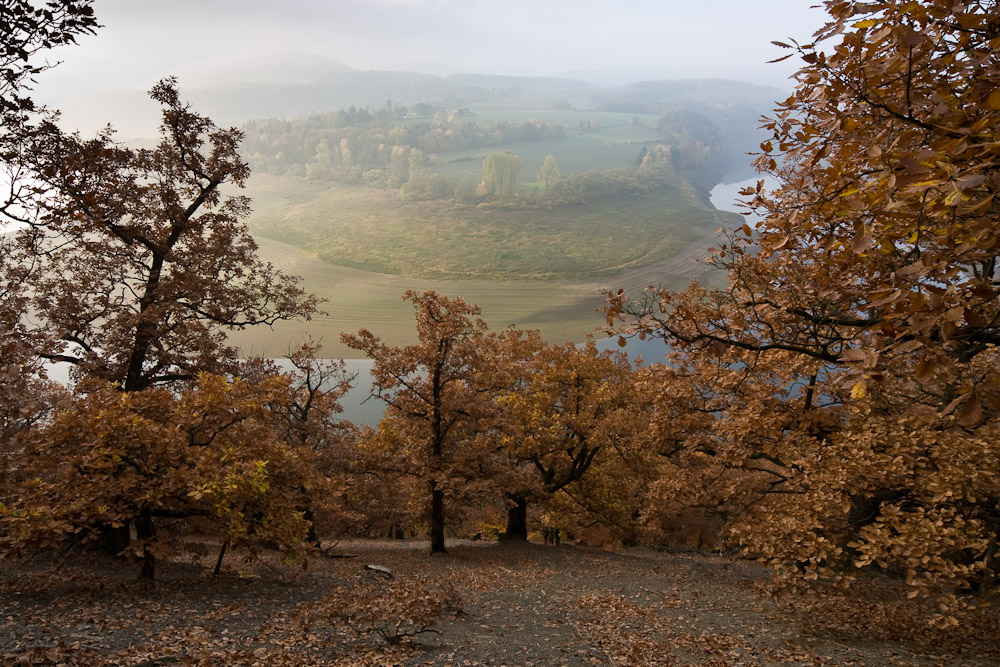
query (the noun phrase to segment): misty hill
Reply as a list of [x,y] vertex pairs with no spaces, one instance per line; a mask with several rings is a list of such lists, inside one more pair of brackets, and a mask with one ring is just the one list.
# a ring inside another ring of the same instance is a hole
[[772,109],[776,100],[785,98],[788,94],[780,88],[726,79],[682,79],[680,80],[653,80],[636,82],[614,90],[609,96],[623,105],[676,104],[683,102],[717,108],[739,106],[767,111]]
[[181,68],[176,74],[184,84],[197,88],[205,88],[222,84],[231,84],[235,82],[262,83],[287,85],[294,84],[308,84],[349,72],[356,72],[357,70],[335,59],[318,54],[297,52],[281,52],[248,59],[224,59]]
[[209,88],[191,90],[187,96],[195,107],[221,124],[239,124],[253,118],[283,118],[323,113],[351,106],[364,107],[382,107],[388,99],[398,104],[408,105],[427,100],[452,100],[457,104],[465,101],[464,91],[433,75],[411,72],[367,71],[330,72],[321,78],[306,83],[234,82]]
[[[167,74],[177,74],[182,95],[199,111],[222,125],[240,125],[249,119],[301,117],[351,107],[383,107],[387,101],[404,106],[433,102],[438,105],[457,107],[473,102],[518,92],[551,90],[563,96],[570,90],[589,95],[590,85],[583,82],[543,77],[523,77],[470,74],[459,74],[443,77],[413,71],[359,71],[331,58],[311,54],[288,52],[235,61],[210,62]],[[125,137],[152,136],[158,123],[157,110],[142,90],[113,90],[87,95],[60,102],[66,127],[92,132],[110,122]]]
[[580,80],[551,77],[530,77],[469,73],[458,73],[445,77],[447,81],[458,86],[537,90],[556,91],[588,91],[592,89],[591,84]]
[[525,77],[462,73],[441,77],[426,73],[406,71],[359,71],[348,68],[313,69],[315,75],[310,79],[302,75],[310,68],[294,67],[292,62],[284,61],[280,67],[272,66],[264,71],[287,71],[291,74],[284,80],[261,77],[252,80],[231,78],[209,87],[196,87],[190,91],[189,98],[195,106],[221,123],[236,124],[255,118],[287,118],[329,112],[354,106],[360,108],[382,108],[388,101],[399,106],[411,106],[422,103],[454,108],[489,99],[497,99],[527,91],[559,95],[591,95],[592,87],[585,82],[547,77]]
[[[689,133],[703,125],[715,137],[722,135],[728,157],[698,179],[706,187],[733,163],[744,161],[745,153],[757,147],[756,120],[773,107],[773,102],[785,95],[777,88],[724,80],[647,81],[614,88],[598,88],[580,80],[552,77],[526,77],[463,73],[442,77],[419,72],[395,71],[358,71],[335,59],[313,54],[288,52],[237,60],[210,62],[177,72],[182,94],[196,109],[222,125],[242,125],[251,119],[285,119],[323,114],[350,107],[381,109],[389,102],[396,107],[427,105],[442,109],[457,109],[486,101],[543,109],[557,106],[631,113],[654,114]],[[159,120],[158,111],[141,90],[117,90],[81,97],[61,103],[66,126],[92,132],[109,122],[126,138],[154,136]]]

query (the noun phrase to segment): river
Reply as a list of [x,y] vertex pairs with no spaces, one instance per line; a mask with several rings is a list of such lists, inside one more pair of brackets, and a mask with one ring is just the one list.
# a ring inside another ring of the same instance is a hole
[[[725,178],[710,191],[710,201],[716,209],[742,213],[747,210],[736,207],[736,201],[741,198],[738,192],[744,187],[755,187],[757,181],[763,179],[765,183],[765,188],[769,191],[777,187],[777,181],[769,176],[757,176],[727,183]],[[745,216],[751,221],[756,221],[760,217],[753,215]]]

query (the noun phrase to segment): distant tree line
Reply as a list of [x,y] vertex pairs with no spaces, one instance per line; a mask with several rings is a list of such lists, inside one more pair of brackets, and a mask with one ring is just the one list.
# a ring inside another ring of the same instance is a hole
[[514,169],[513,159],[520,165],[520,157],[508,151],[485,154],[482,181],[449,179],[430,168],[438,159],[435,153],[505,145],[511,142],[564,136],[566,127],[536,120],[479,123],[466,120],[464,111],[435,112],[430,119],[397,122],[409,109],[388,104],[381,110],[351,108],[325,115],[291,120],[265,120],[248,123],[245,153],[254,168],[281,175],[290,175],[315,180],[362,184],[376,188],[399,189],[404,198],[414,200],[454,199],[460,205],[489,205],[492,201],[508,206],[579,204],[600,199],[630,196],[654,191],[674,181],[675,168],[688,169],[701,167],[718,153],[719,143],[711,139],[710,127],[691,122],[693,130],[676,128],[691,119],[684,115],[663,117],[661,127],[677,139],[673,146],[659,144],[639,151],[632,166],[561,175],[554,156],[550,155],[537,176],[543,190],[521,188],[521,169]]
[[564,176],[558,174],[558,168],[554,158],[549,167],[556,169],[556,175],[552,177],[545,191],[546,199],[553,203],[580,204],[601,199],[627,197],[653,192],[678,182],[674,165],[676,148],[659,144],[650,148],[643,148],[637,157],[638,166],[632,167],[620,167],[603,170],[592,170],[574,173]]
[[[532,119],[516,122],[476,122],[460,111],[436,112],[429,118],[412,118],[408,109],[387,104],[382,110],[351,108],[327,114],[287,120],[260,120],[247,123],[243,152],[255,170],[276,174],[353,183],[364,183],[378,187],[401,188],[434,153],[503,146],[512,142],[564,136],[565,126]],[[413,150],[423,152],[425,162],[415,161]]]
[[654,126],[661,134],[663,143],[674,147],[675,166],[683,170],[694,183],[709,190],[728,173],[746,168],[747,154],[756,151],[763,138],[758,121],[770,106],[758,108],[750,101],[736,100],[721,102],[680,105],[675,102],[613,100],[601,102],[597,108],[603,111],[653,115],[659,116]]
[[[564,136],[568,127],[535,119],[520,121],[472,121],[467,109],[441,111],[426,103],[411,108],[387,102],[383,107],[351,107],[326,114],[286,120],[257,120],[246,123],[243,153],[254,170],[315,180],[367,185],[376,188],[399,189],[406,199],[453,199],[461,205],[488,203],[493,195],[508,204],[539,198],[537,192],[519,192],[520,178],[500,194],[484,175],[483,181],[449,179],[431,169],[439,154],[481,148],[498,148],[516,142],[549,139]],[[666,160],[688,180],[709,189],[732,167],[734,153],[727,130],[705,115],[689,109],[668,107],[657,103],[608,103],[609,108],[641,112],[656,111],[662,113],[654,125],[664,138],[642,167],[650,150],[645,148],[635,158],[636,167],[589,171],[561,177],[539,176],[547,202],[578,203],[606,197],[622,197],[650,191],[662,185]],[[488,160],[503,152],[492,152],[483,156]],[[746,146],[738,154],[745,158]]]

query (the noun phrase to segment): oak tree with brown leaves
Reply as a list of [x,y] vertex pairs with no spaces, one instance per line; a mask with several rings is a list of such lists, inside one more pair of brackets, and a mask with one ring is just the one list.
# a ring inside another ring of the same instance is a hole
[[681,294],[652,289],[635,301],[620,293],[610,295],[609,320],[625,317],[623,331],[663,337],[696,369],[689,388],[692,401],[713,401],[713,445],[698,435],[699,447],[717,462],[755,474],[754,511],[740,513],[733,527],[745,548],[800,577],[852,577],[859,568],[876,567],[905,576],[915,594],[937,593],[950,611],[962,607],[956,594],[994,595],[1000,545],[1000,474],[998,450],[1000,296],[998,202],[1000,138],[1000,13],[995,2],[850,2],[831,0],[824,3],[830,19],[810,44],[780,43],[804,60],[796,90],[764,124],[771,134],[755,164],[780,182],[774,193],[759,185],[745,192],[746,204],[763,218],[734,231],[716,253],[713,262],[730,273],[729,287],[718,291],[695,285]]
[[43,120],[51,120],[53,112],[35,103],[30,94],[35,76],[54,66],[46,59],[45,52],[53,47],[74,44],[79,36],[90,34],[98,27],[92,6],[92,0],[65,0],[34,3],[23,0],[7,0],[0,15],[0,142],[0,183],[4,189],[0,197],[0,224],[15,222],[30,225],[35,219],[39,188],[32,178],[31,155],[27,149],[30,139],[43,131]]
[[132,149],[115,142],[109,129],[90,140],[54,132],[31,144],[39,179],[49,190],[39,224],[44,236],[36,242],[40,266],[33,284],[32,305],[42,328],[52,332],[61,349],[47,356],[73,365],[77,377],[92,376],[117,385],[124,391],[137,391],[195,377],[200,372],[232,372],[237,369],[238,352],[226,340],[226,331],[311,316],[318,302],[299,288],[297,280],[260,261],[245,221],[250,209],[247,197],[228,193],[244,184],[250,170],[239,154],[240,130],[222,129],[181,102],[174,79],[163,79],[149,93],[163,108],[162,138],[156,149]]
[[505,460],[502,482],[509,505],[506,538],[526,540],[528,535],[527,510],[529,502],[542,502],[558,492],[568,490],[605,461],[610,461],[625,444],[632,440],[637,406],[631,391],[632,367],[623,353],[600,352],[591,340],[581,348],[571,343],[552,345],[542,343],[536,334],[526,336],[497,336],[489,353],[494,361],[493,374],[508,373],[510,378],[495,389],[495,399],[498,406],[490,436]]
[[[5,187],[0,222],[17,225],[0,240],[0,376],[6,383],[2,406],[4,460],[2,509],[7,539],[14,545],[61,543],[69,535],[90,536],[96,526],[118,536],[116,549],[126,545],[129,522],[137,528],[146,576],[152,577],[154,558],[162,539],[152,526],[155,516],[185,516],[193,512],[171,496],[195,495],[190,486],[226,469],[225,463],[250,455],[251,447],[229,455],[214,449],[216,469],[192,473],[198,458],[171,429],[205,417],[197,409],[161,424],[156,418],[205,393],[206,371],[235,374],[248,369],[226,341],[226,330],[311,315],[317,300],[304,294],[295,280],[258,261],[245,222],[249,201],[221,190],[242,186],[249,172],[237,151],[242,133],[219,128],[181,102],[174,79],[161,80],[149,93],[163,108],[162,142],[153,150],[132,149],[116,142],[110,128],[89,141],[60,131],[53,113],[34,104],[30,97],[31,77],[49,67],[43,52],[97,28],[90,2],[50,2],[40,6],[20,1],[6,4],[0,24],[4,37],[0,58],[3,125],[0,135]],[[309,410],[274,423],[274,419],[299,405],[294,391],[285,392],[286,406],[261,389],[254,419],[266,412],[273,443],[289,442],[301,448],[312,444]],[[41,358],[72,363],[77,395],[50,412],[61,390],[46,382]],[[305,496],[313,472],[288,464],[279,474],[298,479],[299,496]],[[191,435],[190,443],[221,444],[214,436],[247,419],[238,416],[211,435]],[[174,474],[163,473],[163,461],[178,461]],[[277,505],[264,503],[254,513],[279,512]],[[131,396],[181,382],[174,390]],[[316,400],[325,410],[337,408],[335,401]],[[110,398],[108,383],[122,393],[119,400]],[[250,411],[249,398],[238,409]],[[293,510],[311,505],[303,500]]]
[[61,388],[46,379],[44,365],[36,355],[45,338],[27,325],[28,297],[26,286],[37,268],[30,251],[32,226],[38,220],[41,189],[32,176],[32,156],[27,149],[28,142],[43,131],[39,128],[52,112],[36,104],[30,96],[34,77],[52,66],[44,54],[52,47],[74,43],[78,37],[92,33],[97,26],[90,0],[69,0],[62,2],[32,3],[22,0],[5,2],[0,18],[0,183],[0,343],[0,447],[4,461],[0,491],[0,502],[8,498],[10,478],[8,463],[20,454],[13,449],[12,438],[46,416]]
[[132,549],[143,561],[141,577],[153,579],[157,559],[175,550],[171,531],[153,523],[164,520],[194,522],[201,530],[216,535],[224,546],[249,546],[263,541],[280,547],[293,557],[307,551],[309,523],[303,510],[330,496],[330,479],[316,469],[310,448],[288,435],[287,423],[279,407],[300,401],[302,392],[289,374],[271,374],[247,381],[202,373],[192,387],[174,391],[157,387],[138,392],[123,392],[111,386],[95,387],[74,397],[44,425],[20,434],[23,454],[13,466],[21,481],[18,491],[1,513],[5,546],[15,549],[62,547],[70,540],[85,541],[99,538],[106,526],[135,525],[138,538]]
[[463,484],[454,480],[469,466],[463,456],[471,446],[476,431],[478,414],[486,403],[476,394],[475,378],[481,359],[480,349],[488,326],[478,317],[480,309],[459,298],[451,299],[430,291],[421,294],[410,289],[403,298],[413,303],[418,339],[418,344],[399,347],[388,346],[371,332],[363,328],[356,334],[342,334],[342,341],[351,348],[361,351],[374,361],[371,372],[373,378],[372,395],[386,402],[387,410],[379,431],[390,431],[408,453],[427,488],[432,553],[445,553],[445,496]]

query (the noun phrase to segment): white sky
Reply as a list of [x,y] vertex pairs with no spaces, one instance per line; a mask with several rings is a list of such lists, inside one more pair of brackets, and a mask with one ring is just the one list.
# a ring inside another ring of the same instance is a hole
[[783,81],[798,67],[793,59],[772,66],[764,63],[785,53],[769,42],[793,37],[804,43],[824,21],[824,11],[809,7],[819,0],[708,0],[313,0],[95,0],[95,10],[102,27],[95,36],[81,38],[79,46],[60,49],[53,55],[64,64],[43,76],[37,89],[38,98],[51,103],[98,90],[147,87],[164,74],[181,73],[197,71],[220,59],[258,57],[273,52],[296,51],[330,56],[355,69],[410,69],[440,74],[452,71],[556,76],[579,71],[626,70],[629,78],[730,78],[791,87]]

